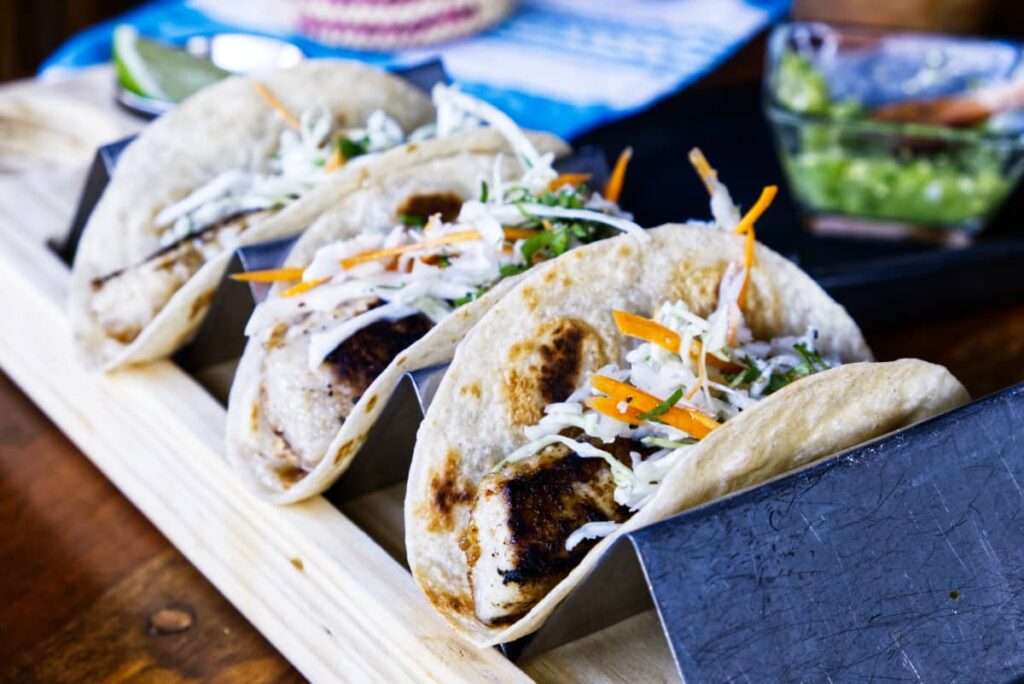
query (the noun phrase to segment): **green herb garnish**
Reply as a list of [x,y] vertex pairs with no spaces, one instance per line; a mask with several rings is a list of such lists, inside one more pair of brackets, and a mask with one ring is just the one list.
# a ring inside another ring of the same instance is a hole
[[670,397],[660,403],[649,411],[642,413],[636,417],[640,420],[651,420],[665,413],[677,403],[678,403],[683,396],[684,392],[683,388],[679,387]]
[[502,277],[509,277],[517,275],[524,272],[529,268],[528,264],[505,264],[500,267],[499,272]]
[[487,288],[479,288],[479,289],[462,297],[452,300],[452,305],[455,309],[473,301],[480,298],[482,296],[487,292]]
[[368,136],[363,136],[362,138],[355,140],[345,137],[338,139],[338,148],[346,162],[354,158],[368,153],[370,144]]
[[483,203],[487,203],[489,196],[489,187],[486,181],[482,180],[481,183],[480,201]]
[[421,227],[425,226],[427,222],[427,218],[419,215],[409,214],[402,212],[399,216],[400,221],[403,225],[411,227]]
[[726,377],[729,382],[729,386],[734,388],[740,385],[751,384],[761,377],[762,374],[754,361],[749,355],[745,355],[743,359],[744,365],[746,366],[745,370],[736,373]]
[[785,373],[772,375],[765,390],[765,394],[771,394],[801,378],[829,368],[827,364],[817,352],[811,350],[803,343],[798,343],[793,347],[802,358],[802,363]]
[[676,449],[697,443],[699,441],[694,438],[685,438],[681,440],[672,440],[649,436],[641,439],[642,443],[649,446],[655,446],[663,448]]

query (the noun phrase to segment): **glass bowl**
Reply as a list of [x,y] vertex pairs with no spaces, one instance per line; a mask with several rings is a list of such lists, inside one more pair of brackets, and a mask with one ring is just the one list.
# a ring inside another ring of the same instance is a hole
[[[1021,46],[1005,42],[832,26],[818,23],[797,23],[778,26],[769,40],[764,105],[791,190],[813,231],[955,242],[980,230],[1016,185],[1024,168],[1024,61]],[[988,117],[990,103],[999,101],[998,113]]]

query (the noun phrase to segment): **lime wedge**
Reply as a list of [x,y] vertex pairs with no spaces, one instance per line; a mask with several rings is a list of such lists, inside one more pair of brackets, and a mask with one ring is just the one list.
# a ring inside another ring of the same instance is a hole
[[113,60],[121,86],[131,92],[145,97],[173,102],[179,102],[200,89],[226,77],[229,73],[207,60],[190,54],[182,50],[140,37],[136,29],[127,25],[120,25],[114,30],[113,47]]

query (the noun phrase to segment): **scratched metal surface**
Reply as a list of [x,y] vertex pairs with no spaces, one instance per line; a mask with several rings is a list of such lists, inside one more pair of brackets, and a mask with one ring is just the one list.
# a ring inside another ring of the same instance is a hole
[[1024,384],[856,450],[836,460],[632,534],[681,673],[687,682],[849,681],[1000,682],[1024,676]]

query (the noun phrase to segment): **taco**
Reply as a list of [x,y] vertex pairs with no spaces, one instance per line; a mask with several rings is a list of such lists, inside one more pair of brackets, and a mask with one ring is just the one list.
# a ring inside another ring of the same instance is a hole
[[[459,340],[480,316],[532,264],[621,231],[641,231],[614,203],[586,186],[586,178],[576,174],[557,175],[552,162],[569,148],[552,136],[523,134],[504,113],[454,90],[438,91],[439,105],[456,103],[464,112],[485,120],[491,127],[388,152],[378,164],[396,161],[387,172],[378,173],[331,207],[298,240],[282,268],[241,277],[276,281],[267,299],[256,308],[245,331],[249,337],[232,386],[228,406],[227,451],[229,461],[258,494],[280,504],[297,501],[325,490],[347,468],[403,373],[448,360]],[[612,194],[617,197],[625,162],[613,173]]]
[[483,646],[507,642],[535,631],[622,533],[768,479],[966,402],[964,388],[943,368],[915,360],[875,363],[858,327],[848,314],[795,265],[753,240],[753,221],[775,192],[770,188],[747,216],[716,210],[717,224],[664,225],[641,236],[625,235],[584,247],[535,269],[489,310],[460,344],[419,430],[405,501],[406,548],[413,576],[434,606],[459,630]]
[[333,196],[327,182],[345,183],[344,176],[358,173],[359,159],[402,143],[411,132],[431,121],[434,111],[427,96],[401,78],[358,63],[335,60],[311,60],[292,68],[253,77],[234,77],[208,87],[147,127],[125,150],[104,193],[88,223],[75,260],[69,310],[75,337],[86,361],[98,368],[109,369],[167,356],[189,339],[199,325],[234,247],[281,236],[292,226],[308,223]]

